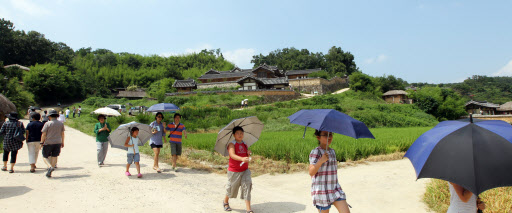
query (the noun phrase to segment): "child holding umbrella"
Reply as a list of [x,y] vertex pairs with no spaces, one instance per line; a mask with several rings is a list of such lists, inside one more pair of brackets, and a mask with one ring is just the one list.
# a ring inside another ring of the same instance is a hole
[[142,174],[140,172],[140,167],[139,163],[140,159],[139,149],[138,146],[139,140],[138,136],[139,130],[137,127],[132,127],[130,131],[130,135],[126,140],[124,146],[128,147],[127,154],[127,162],[125,175],[127,176],[131,176],[129,169],[132,163],[135,163],[138,174],[137,176],[138,178],[142,178]]
[[252,184],[251,173],[249,169],[248,169],[250,150],[248,150],[248,146],[243,142],[244,135],[244,131],[242,127],[238,126],[233,128],[232,133],[234,136],[235,140],[228,144],[229,159],[228,176],[228,183],[226,186],[227,193],[226,194],[223,205],[225,211],[230,211],[232,210],[229,205],[229,198],[236,198],[238,193],[239,188],[241,187],[241,199],[245,199],[247,213],[253,213],[250,203],[251,197]]
[[314,134],[318,140],[319,146],[312,150],[309,156],[310,165],[309,168],[309,172],[312,182],[311,189],[311,193],[313,201],[313,205],[322,213],[328,213],[333,204],[339,212],[348,213],[350,212],[346,200],[346,196],[338,182],[337,169],[337,163],[335,151],[327,147],[331,144],[333,137],[333,132],[315,130]]

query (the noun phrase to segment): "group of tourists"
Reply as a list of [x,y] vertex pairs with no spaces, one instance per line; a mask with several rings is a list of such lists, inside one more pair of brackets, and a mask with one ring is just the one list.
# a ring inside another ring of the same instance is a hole
[[[0,130],[0,136],[4,136],[3,171],[7,171],[7,160],[11,154],[9,173],[13,173],[18,150],[22,148],[24,137],[21,141],[18,134],[25,135],[29,152],[29,163],[31,167],[30,172],[35,172],[38,153],[41,148],[44,160],[48,167],[46,176],[51,177],[52,173],[57,166],[57,160],[61,150],[64,146],[64,124],[58,120],[59,114],[56,110],[50,110],[48,115],[42,115],[50,120],[44,123],[40,121],[41,115],[34,112],[30,114],[31,121],[26,128],[18,119],[18,114],[14,111],[7,116],[9,120],[3,124]],[[309,167],[308,171],[311,178],[311,194],[314,206],[322,213],[327,213],[333,205],[340,212],[346,213],[350,212],[347,198],[338,181],[336,153],[334,149],[328,148],[333,139],[333,132],[315,130],[314,135],[319,145],[309,153]],[[229,198],[236,198],[240,189],[241,192],[240,198],[245,200],[247,213],[254,213],[251,209],[251,201],[252,181],[249,166],[251,152],[244,140],[244,129],[240,126],[235,126],[232,131],[234,140],[228,144],[229,161],[227,175],[226,193],[223,202],[224,211],[232,211],[229,202]],[[182,137],[187,138],[185,125],[181,123],[181,114],[174,113],[173,122],[169,124],[164,123],[164,114],[159,112],[155,114],[155,119],[150,125],[153,134],[150,140],[150,145],[154,153],[153,169],[160,174],[159,159],[160,152],[167,135],[170,143],[172,158],[172,169],[178,173],[176,162],[182,151]],[[454,183],[450,183],[449,187],[451,195],[449,212],[474,212],[485,209],[485,203],[479,200],[473,193]],[[97,145],[97,159],[99,168],[105,164],[106,155],[108,150],[108,137],[112,130],[104,115],[98,115],[94,129]],[[132,127],[124,145],[127,149],[127,161],[125,175],[131,177],[130,169],[132,163],[136,164],[137,178],[142,178],[139,162],[140,162],[138,128]]]
[[[188,138],[187,137],[185,125],[180,122],[182,116],[176,112],[174,115],[173,123],[167,124],[163,121],[164,118],[163,113],[159,112],[155,114],[155,120],[150,125],[152,129],[152,136],[150,139],[150,145],[154,153],[154,160],[153,169],[160,173],[162,171],[159,166],[159,156],[161,148],[163,148],[163,141],[165,141],[167,133],[169,132],[169,140],[171,148],[172,161],[172,170],[179,172],[176,163],[179,157],[182,153],[182,137]],[[104,163],[108,149],[108,137],[112,130],[109,123],[106,120],[106,116],[101,114],[97,116],[98,121],[95,125],[94,131],[96,135],[97,151],[97,156],[98,166],[101,167]],[[127,176],[132,176],[129,171],[131,164],[135,163],[137,170],[137,177],[141,179],[142,175],[140,172],[140,157],[138,143],[138,134],[139,130],[136,126],[130,129],[130,136],[127,137],[124,146],[128,148],[127,155],[127,162],[125,174]]]
[[[14,167],[16,163],[18,150],[20,150],[23,146],[23,141],[26,140],[28,151],[30,168],[30,172],[34,173],[36,168],[36,164],[40,150],[42,150],[43,159],[47,166],[46,176],[51,177],[52,173],[57,167],[57,161],[61,151],[61,148],[64,148],[64,134],[65,128],[63,123],[57,120],[59,115],[57,111],[51,109],[49,113],[44,115],[48,120],[41,122],[41,114],[34,112],[30,113],[29,116],[31,121],[25,128],[23,123],[19,121],[18,114],[17,112],[12,112],[7,116],[8,120],[3,124],[0,130],[0,136],[4,136],[3,145],[3,166],[0,170],[5,171],[9,171],[9,173],[14,173]],[[7,165],[9,158],[10,153],[10,168],[8,170]]]

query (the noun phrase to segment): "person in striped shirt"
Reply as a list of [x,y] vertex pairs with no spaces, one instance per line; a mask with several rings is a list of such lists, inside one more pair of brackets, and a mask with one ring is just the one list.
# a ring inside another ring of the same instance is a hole
[[184,136],[186,140],[187,138],[186,129],[184,125],[185,124],[180,123],[181,117],[180,113],[175,113],[174,118],[174,122],[169,124],[166,126],[166,130],[170,132],[169,137],[169,141],[171,146],[172,162],[172,166],[174,171],[176,172],[178,171],[176,165],[177,160],[178,156],[180,156],[182,152],[182,136]]

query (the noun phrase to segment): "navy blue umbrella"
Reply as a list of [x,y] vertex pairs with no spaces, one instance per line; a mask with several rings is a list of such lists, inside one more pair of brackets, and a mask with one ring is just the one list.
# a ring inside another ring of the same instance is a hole
[[288,117],[291,123],[298,124],[306,127],[310,127],[321,131],[325,131],[332,132],[344,135],[355,138],[375,138],[364,123],[353,118],[345,114],[332,109],[313,109],[311,110],[301,110]]
[[411,146],[405,155],[411,162],[416,172],[417,178],[436,178],[452,182],[457,184],[477,195],[487,190],[492,188],[512,185],[512,126],[506,122],[495,120],[480,120],[471,118],[469,119],[454,121],[445,121],[440,123],[432,129],[421,135]]
[[179,107],[171,103],[161,103],[153,105],[146,110],[149,112],[169,112],[173,111],[180,110]]

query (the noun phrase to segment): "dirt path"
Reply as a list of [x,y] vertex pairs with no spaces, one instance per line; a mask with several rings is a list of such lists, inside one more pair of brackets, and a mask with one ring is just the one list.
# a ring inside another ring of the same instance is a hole
[[[96,163],[96,147],[94,138],[67,126],[65,147],[59,158],[58,168],[50,180],[44,176],[45,166],[40,155],[37,164],[37,173],[29,173],[27,150],[25,145],[18,155],[18,162],[15,167],[15,173],[11,174],[4,172],[0,172],[0,212],[37,212],[50,210],[54,212],[119,212],[123,210],[134,212],[223,212],[221,202],[224,195],[224,185],[227,179],[225,175],[218,175],[190,169],[181,168],[179,172],[171,172],[168,165],[160,164],[161,168],[167,169],[160,175],[152,170],[152,159],[148,156],[141,156],[143,179],[123,176],[126,159],[126,152],[118,149],[109,149],[105,167],[99,168]],[[424,180],[415,181],[414,172],[408,160],[375,163],[340,169],[339,174],[340,183],[347,195],[349,204],[353,205],[352,212],[426,212],[424,204],[419,201],[424,191]],[[258,213],[309,212],[316,212],[310,199],[310,179],[306,172],[282,175],[264,175],[253,178],[253,210]],[[230,202],[234,212],[244,212],[245,204],[241,199],[232,199]],[[132,174],[137,170],[131,168]]]

